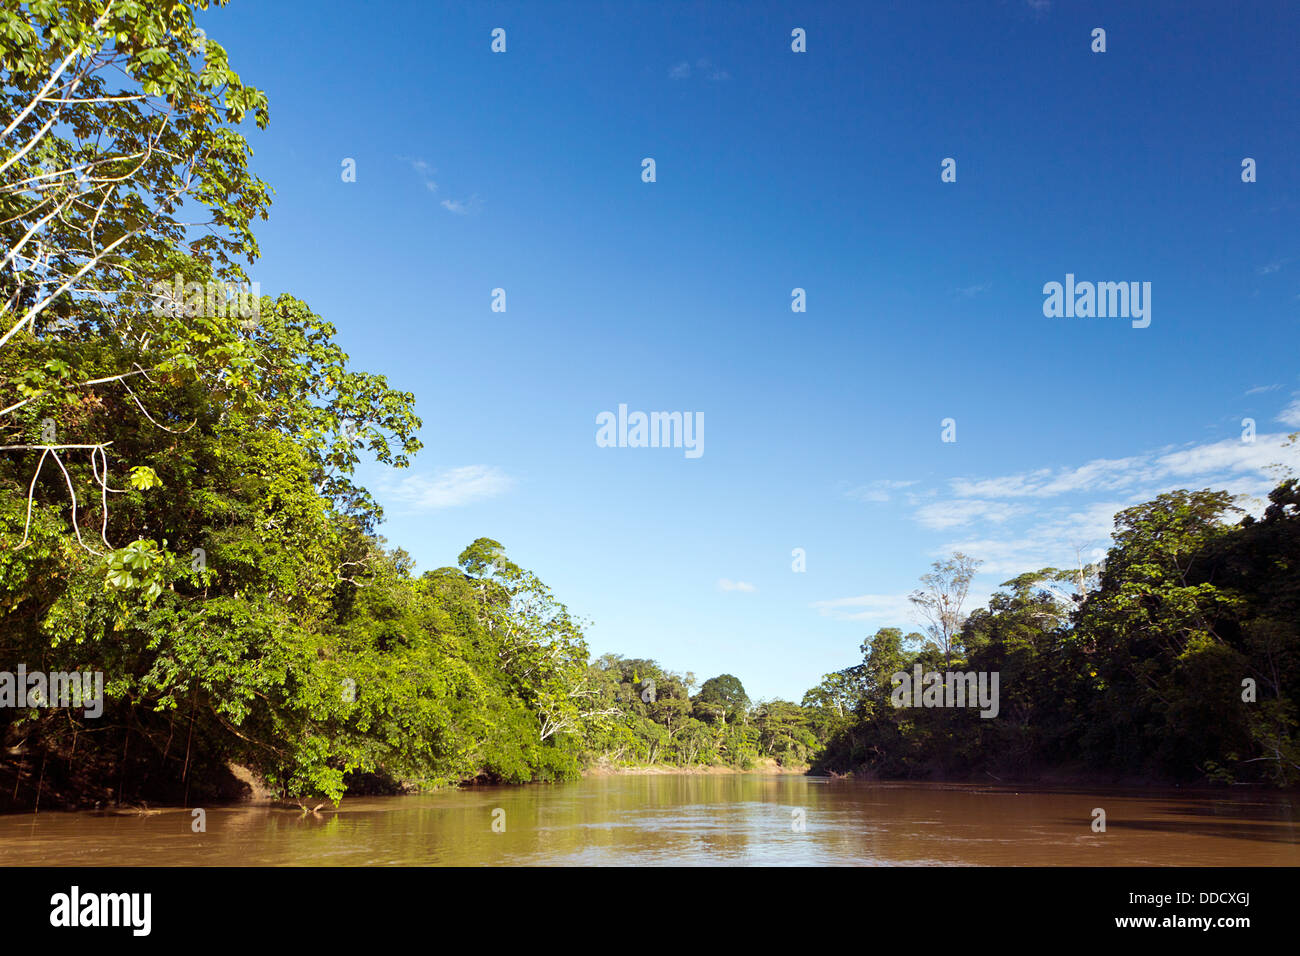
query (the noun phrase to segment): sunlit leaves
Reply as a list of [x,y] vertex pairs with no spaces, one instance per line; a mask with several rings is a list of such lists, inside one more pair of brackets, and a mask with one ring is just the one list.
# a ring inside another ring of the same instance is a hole
[[128,481],[132,487],[138,490],[146,490],[163,485],[161,480],[150,466],[136,466],[131,469]]
[[139,590],[145,602],[151,602],[162,592],[167,557],[155,542],[141,539],[108,554],[107,561],[106,588],[118,591]]

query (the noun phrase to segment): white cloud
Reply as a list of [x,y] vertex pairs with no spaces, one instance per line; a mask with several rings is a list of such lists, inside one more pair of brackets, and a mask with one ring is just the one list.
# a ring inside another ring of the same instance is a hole
[[914,514],[917,521],[928,528],[939,529],[966,525],[977,519],[1000,524],[1021,513],[1026,509],[1003,502],[996,502],[974,499],[958,499],[931,503],[918,508]]
[[481,202],[476,195],[464,200],[442,200],[441,205],[449,211],[458,215],[466,215],[477,211],[481,206]]
[[906,594],[865,594],[857,596],[818,601],[809,605],[822,615],[836,620],[851,621],[872,621],[885,625],[911,626],[906,622],[915,622],[916,611]]
[[891,498],[890,492],[915,485],[918,481],[891,480],[881,479],[851,489],[845,492],[846,497],[862,501],[877,502],[888,502]]
[[709,81],[723,81],[730,78],[730,74],[725,70],[715,65],[707,58],[701,58],[696,62],[696,67],[700,74],[705,76]]
[[1294,427],[1300,427],[1300,398],[1297,398],[1279,413],[1276,420],[1281,423]]
[[742,581],[733,581],[724,578],[718,580],[717,585],[718,589],[724,591],[738,591],[748,593],[753,593],[757,591],[756,586],[751,583]]
[[499,496],[514,487],[515,480],[496,467],[485,465],[470,465],[440,471],[430,478],[419,475],[409,475],[386,491],[389,496],[418,510],[436,510],[460,506]]
[[[728,71],[715,65],[708,58],[700,58],[695,65],[695,73],[708,81],[717,82],[725,81],[731,78]],[[692,68],[689,62],[682,61],[670,68],[668,75],[672,80],[687,80],[692,74]]]
[[[818,611],[820,615],[841,621],[866,622],[873,627],[895,626],[907,631],[920,629],[925,625],[916,607],[911,601],[908,592],[899,594],[868,594],[813,602],[810,606]],[[972,588],[962,610],[967,612],[986,605],[991,591]]]
[[1247,396],[1266,392],[1278,389],[1282,386],[1278,384],[1272,384],[1274,385],[1252,387],[1245,392]]
[[[438,183],[434,180],[433,175],[436,171],[426,160],[416,157],[398,156],[399,160],[408,164],[420,179],[428,192],[435,193],[439,191]],[[482,203],[475,194],[468,199],[459,200],[453,199],[442,200],[440,204],[450,212],[460,215],[465,215],[478,210]]]
[[987,479],[955,478],[950,483],[952,491],[961,497],[998,498],[1033,497],[1051,497],[1083,490],[1101,490],[1122,487],[1133,482],[1144,463],[1141,457],[1120,459],[1098,459],[1075,468],[1044,469]]
[[432,177],[435,171],[428,162],[420,158],[404,157],[397,157],[402,161],[407,162],[420,178],[427,190],[435,193],[439,187]]
[[[1261,511],[1267,495],[1281,477],[1278,468],[1300,470],[1300,448],[1284,446],[1285,434],[1257,434],[1253,443],[1234,438],[1206,443],[1163,448],[1123,458],[1098,459],[1076,466],[1036,469],[1000,476],[951,479],[946,494],[926,499],[909,491],[915,521],[923,527],[939,530],[982,526],[978,532],[947,540],[931,553],[940,558],[958,550],[984,560],[980,575],[996,575],[1001,581],[1023,572],[1047,566],[1073,567],[1077,561],[1095,561],[1095,549],[1109,548],[1116,513],[1179,488],[1229,491],[1237,506],[1254,515]],[[1300,426],[1300,403],[1298,399],[1280,413],[1279,420]]]
[[[1244,442],[1239,439],[1227,439],[1214,443],[1191,447],[1161,455],[1155,461],[1155,477],[1159,480],[1214,476],[1218,481],[1229,482],[1250,473],[1265,474],[1272,465],[1280,463],[1300,464],[1300,456],[1295,448],[1282,448],[1283,435],[1257,435],[1255,442]],[[1285,422],[1286,410],[1278,419]],[[1294,402],[1292,408],[1300,405]]]
[[[1283,435],[1257,435],[1253,444],[1235,438],[1173,450],[1165,449],[1121,459],[1097,459],[1076,467],[1044,469],[985,479],[955,478],[950,483],[951,491],[960,498],[1049,498],[1068,494],[1125,491],[1171,480],[1207,479],[1222,483],[1251,474],[1262,475],[1275,463],[1300,465],[1300,449],[1282,447]],[[1298,400],[1282,412],[1278,421],[1300,424],[1300,404]]]
[[950,540],[934,551],[935,557],[944,557],[958,551],[980,559],[979,573],[1005,580],[1027,571],[1050,567],[1074,567],[1076,562],[1089,563],[1096,560],[1095,549],[1108,547],[1116,513],[1147,498],[1137,494],[1132,500],[1110,500],[1092,503],[1077,509],[1061,508],[1038,512],[1028,526],[1012,530],[1007,537],[966,538]]
[[965,287],[957,290],[958,294],[967,298],[971,298],[990,289],[992,285],[991,281],[982,284]]
[[[960,551],[981,561],[966,609],[984,606],[995,586],[1023,572],[1049,567],[1068,569],[1095,562],[1110,545],[1117,513],[1177,489],[1228,491],[1236,506],[1255,516],[1262,512],[1266,497],[1288,468],[1300,472],[1300,446],[1285,446],[1286,433],[1256,434],[1254,443],[1234,437],[1211,442],[1162,447],[1125,457],[1095,459],[1081,464],[980,477],[957,477],[937,486],[921,486],[915,481],[878,480],[844,491],[845,496],[871,502],[903,498],[920,528],[953,534],[945,540],[936,537],[932,556],[942,559]],[[820,614],[837,620],[867,622],[871,626],[910,626],[918,620],[906,594],[866,594],[812,603]],[[1279,421],[1300,427],[1300,396],[1279,413]],[[1241,514],[1228,513],[1228,520],[1237,520]]]

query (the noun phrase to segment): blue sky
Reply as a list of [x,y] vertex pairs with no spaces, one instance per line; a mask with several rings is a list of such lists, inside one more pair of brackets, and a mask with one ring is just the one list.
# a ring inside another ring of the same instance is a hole
[[[1256,497],[1271,487],[1267,464],[1298,457],[1280,441],[1300,426],[1300,253],[1295,158],[1300,152],[1300,104],[1294,75],[1300,12],[1282,3],[1075,3],[1017,0],[908,4],[235,2],[202,18],[244,79],[270,94],[271,127],[250,133],[254,169],[277,190],[271,218],[257,230],[264,256],[251,274],[265,293],[292,292],[334,323],[355,364],[417,394],[425,449],[408,472],[363,471],[387,510],[386,536],[426,569],[449,564],[473,538],[493,536],[591,624],[591,649],[649,658],[701,678],[733,672],[755,698],[798,698],[826,672],[857,662],[859,643],[879,626],[917,627],[904,598],[932,562],[958,548],[986,561],[974,589],[977,599],[1014,574],[1104,548],[1114,511],[1175,487],[1221,487]],[[1045,318],[1043,285],[1069,274],[1082,280],[1151,282],[1151,326],[1137,330],[1124,318]],[[598,448],[595,416],[625,403],[631,410],[703,413],[704,455],[689,460],[679,448]],[[957,160],[957,182],[939,181],[944,157]],[[1257,182],[1241,182],[1242,158],[1257,160]],[[793,28],[806,30],[807,53],[790,51]],[[791,312],[793,288],[806,289],[807,312]],[[1091,52],[1093,28],[1106,29],[1106,53]],[[495,27],[506,29],[506,53],[490,52]],[[657,182],[642,182],[642,158],[655,159]],[[792,548],[805,549],[807,572],[792,572]],[[506,289],[506,312],[491,311],[492,289]],[[942,419],[956,420],[956,442],[941,442]],[[1241,441],[1244,417],[1256,419],[1256,442]],[[343,159],[356,160],[356,182],[342,182]]]

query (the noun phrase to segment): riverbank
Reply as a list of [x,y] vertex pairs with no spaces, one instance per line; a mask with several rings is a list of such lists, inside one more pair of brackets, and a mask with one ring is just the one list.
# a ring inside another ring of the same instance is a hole
[[599,761],[586,768],[581,774],[585,777],[602,777],[624,775],[690,775],[785,774],[806,775],[809,769],[808,765],[784,767],[771,757],[757,761],[748,770],[724,765],[695,765],[681,766],[666,764],[620,764],[609,761]]
[[1207,792],[1250,791],[1282,793],[1300,791],[1300,787],[1276,787],[1260,781],[1229,781],[1206,778],[1178,778],[1151,773],[1109,773],[1087,768],[1079,763],[1028,769],[1018,774],[995,775],[987,771],[964,773],[945,773],[937,770],[913,775],[886,775],[864,768],[848,772],[839,772],[823,767],[816,768],[811,775],[866,783],[976,785],[1054,789],[1067,788],[1109,789],[1135,791],[1203,791]]

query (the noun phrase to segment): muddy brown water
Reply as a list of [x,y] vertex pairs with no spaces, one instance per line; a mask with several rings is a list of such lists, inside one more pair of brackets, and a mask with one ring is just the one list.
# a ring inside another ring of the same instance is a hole
[[[251,804],[206,808],[206,832],[194,832],[192,811],[178,808],[130,816],[57,812],[0,817],[0,865],[322,866],[365,865],[1119,865],[1300,866],[1300,795],[1263,792],[1114,790],[855,782],[785,775],[660,775],[593,777],[566,784],[466,789],[419,796],[345,799],[338,809],[312,814]],[[1092,830],[1095,808],[1106,811],[1106,832]]]

